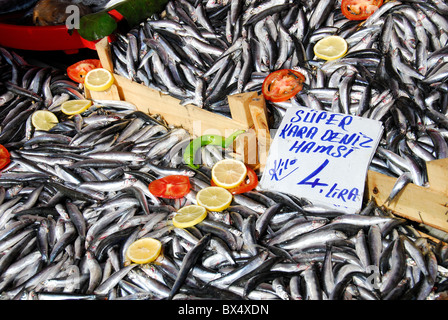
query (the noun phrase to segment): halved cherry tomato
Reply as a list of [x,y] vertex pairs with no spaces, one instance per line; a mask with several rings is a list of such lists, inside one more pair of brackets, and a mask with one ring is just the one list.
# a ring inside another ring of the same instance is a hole
[[0,170],[7,166],[10,162],[10,155],[8,151],[4,146],[0,144]]
[[300,91],[302,90],[303,84],[305,81],[305,76],[301,73],[297,71],[290,69],[280,69],[269,74],[265,79],[262,86],[262,92],[266,100],[274,102],[280,102],[285,101],[296,95]]
[[164,198],[172,199],[181,198],[185,196],[190,191],[191,185],[188,177],[181,175],[170,175],[153,181],[148,185],[149,190],[154,196]]
[[354,20],[364,20],[368,18],[372,14],[383,4],[383,0],[342,0],[341,5],[341,10],[343,14],[347,19]]
[[[247,192],[253,190],[258,184],[258,177],[256,173],[253,169],[246,165],[247,171],[247,175],[245,179],[241,184],[236,187],[228,189],[228,191],[235,195],[235,194],[239,194]],[[211,180],[211,184],[212,186],[216,186],[216,185],[213,180]]]
[[84,83],[84,79],[86,75],[90,70],[98,68],[101,68],[101,63],[99,59],[87,59],[78,62],[72,65],[67,68],[67,74],[70,79],[79,83]]

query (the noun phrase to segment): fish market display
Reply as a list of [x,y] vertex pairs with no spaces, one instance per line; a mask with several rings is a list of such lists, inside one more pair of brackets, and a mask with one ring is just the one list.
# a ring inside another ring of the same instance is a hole
[[[423,237],[410,222],[395,216],[370,200],[358,214],[349,215],[314,205],[307,199],[257,188],[232,196],[231,205],[221,212],[210,211],[204,220],[189,228],[174,228],[173,217],[180,208],[197,203],[196,194],[211,185],[211,166],[228,155],[219,146],[208,145],[200,149],[204,162],[197,170],[183,164],[183,152],[192,138],[184,129],[170,126],[158,117],[140,112],[132,104],[122,101],[95,100],[87,111],[69,117],[59,109],[63,101],[84,98],[77,87],[55,70],[31,66],[13,52],[1,49],[0,143],[10,151],[11,163],[0,174],[0,298],[7,300],[36,299],[131,300],[156,299],[399,300],[438,299],[447,289],[448,245]],[[434,158],[444,158],[445,102],[445,9],[442,2],[388,1],[362,24],[343,18],[335,0],[291,2],[285,0],[263,1],[184,1],[170,1],[163,17],[149,19],[139,28],[119,37],[113,48],[116,72],[206,109],[227,115],[226,95],[238,92],[258,90],[267,74],[279,68],[292,68],[303,73],[307,79],[303,90],[288,102],[268,104],[275,125],[285,108],[301,105],[363,116],[383,121],[387,134],[378,150],[374,164],[401,177],[389,200],[408,182],[425,184],[422,159],[429,154]],[[157,198],[149,191],[148,184],[171,174],[189,177],[192,189],[180,199]],[[348,53],[342,58],[324,63],[312,56],[313,44],[326,35],[342,35],[349,45]],[[133,242],[146,237],[157,239],[163,244],[161,255],[152,263],[138,264],[129,260],[125,252]],[[33,130],[30,118],[35,110],[50,110],[58,117],[58,123],[48,131]]]
[[[260,1],[169,1],[163,16],[154,16],[126,34],[120,35],[112,47],[116,73],[180,99],[182,103],[189,103],[230,117],[226,95],[250,91],[260,91],[263,81],[269,73],[279,69],[290,68],[302,72],[306,79],[303,90],[289,101],[281,103],[267,102],[271,117],[270,128],[277,129],[286,108],[298,105],[372,118],[384,122],[385,136],[370,168],[421,185],[427,184],[425,161],[446,158],[448,148],[446,141],[448,125],[446,115],[447,88],[446,84],[447,72],[448,8],[443,1],[388,1],[364,21],[349,20],[342,14],[339,1],[329,0],[299,2],[284,0]],[[347,42],[348,50],[342,58],[327,62],[314,56],[313,47],[320,39],[333,35],[341,36]]]

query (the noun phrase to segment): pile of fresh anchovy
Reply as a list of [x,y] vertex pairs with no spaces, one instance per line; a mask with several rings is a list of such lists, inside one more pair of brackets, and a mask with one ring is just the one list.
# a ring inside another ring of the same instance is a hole
[[31,116],[34,111],[45,108],[52,109],[58,106],[69,99],[80,99],[84,98],[82,92],[77,83],[71,81],[63,71],[47,67],[34,66],[29,64],[20,56],[13,51],[0,47],[0,130],[0,144],[4,144],[7,147],[20,147],[25,139],[30,139],[32,132]]
[[[195,195],[201,189],[210,185],[210,170],[213,163],[227,155],[219,149],[204,151],[207,161],[196,171],[182,164],[182,153],[191,136],[184,129],[167,126],[160,118],[142,113],[129,103],[122,101],[97,101],[84,113],[69,118],[59,111],[58,95],[69,94],[71,98],[80,98],[66,86],[53,85],[53,101],[47,100],[47,76],[34,74],[38,82],[31,87],[24,77],[32,67],[13,53],[2,49],[0,64],[2,75],[1,110],[10,109],[0,120],[15,109],[12,105],[18,99],[31,99],[31,108],[53,110],[60,122],[48,132],[40,132],[27,125],[30,114],[26,113],[15,120],[15,128],[25,127],[21,134],[6,136],[8,121],[1,128],[2,142],[11,152],[11,164],[0,174],[0,298],[6,299],[256,299],[314,300],[325,299],[377,300],[384,299],[439,299],[448,289],[448,245],[422,236],[409,221],[397,217],[370,201],[356,214],[348,215],[312,204],[308,200],[287,194],[258,189],[234,196],[231,206],[223,212],[209,212],[207,218],[193,227],[182,229],[173,227],[171,219],[179,207],[196,202]],[[155,197],[149,192],[148,183],[171,173],[190,176],[192,191],[182,199],[170,200]],[[203,2],[204,9],[215,10],[215,21],[225,21],[228,9],[244,27],[246,17],[253,25],[266,18],[266,29],[269,15],[246,8],[248,2],[233,1],[229,3],[216,2],[217,8],[210,8],[213,2]],[[130,244],[143,237],[154,237],[163,243],[163,253],[154,263],[139,265],[127,260],[125,253]],[[311,16],[306,22],[315,32],[323,27],[323,21],[331,21],[330,15],[337,15],[333,2],[321,1],[314,7],[301,4],[297,10]],[[374,75],[360,58],[379,65],[383,55],[354,56],[359,61],[349,67],[341,60],[340,78],[344,83],[348,77],[343,70],[363,69],[365,75]],[[372,99],[382,92],[371,82],[361,82],[361,74],[352,74],[351,95],[361,86],[371,86]],[[244,67],[247,47],[233,53],[235,68],[239,60]],[[323,66],[316,69],[316,78],[310,78],[310,84],[326,74]],[[234,23],[231,35],[237,39],[239,23]],[[156,45],[150,60],[164,52]],[[311,100],[313,85],[301,94]],[[167,16],[175,3],[186,6],[186,2],[176,1],[167,7]],[[213,59],[214,52],[201,52]],[[284,4],[279,7],[269,9],[279,13]],[[151,76],[162,77],[163,73],[156,72]],[[417,3],[405,5],[414,9]],[[269,10],[270,16],[281,16]],[[321,95],[317,101],[325,105]],[[191,24],[182,27],[191,31]],[[276,55],[282,57],[278,47]]]
[[[446,158],[448,151],[446,140],[448,134],[447,107],[448,45],[448,6],[442,1],[388,1],[364,22],[349,20],[342,15],[339,0],[296,1],[282,0],[259,1],[225,0],[182,1],[169,1],[163,14],[151,18],[117,39],[111,46],[116,73],[180,99],[182,103],[189,103],[214,112],[230,116],[227,95],[250,91],[260,91],[263,80],[270,72],[283,68],[293,68],[306,75],[306,86],[296,97],[284,103],[268,104],[271,117],[270,129],[277,129],[286,109],[297,105],[366,117],[382,121],[385,127],[385,134],[370,169],[400,178],[401,187],[410,182],[424,186],[427,182],[425,161]],[[343,58],[328,62],[315,58],[313,48],[316,42],[329,35],[339,35],[347,41],[349,51]]]

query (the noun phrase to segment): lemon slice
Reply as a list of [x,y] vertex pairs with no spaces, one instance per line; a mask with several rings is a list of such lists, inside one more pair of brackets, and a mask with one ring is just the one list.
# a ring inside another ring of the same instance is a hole
[[216,185],[228,189],[233,188],[239,185],[245,178],[247,173],[247,169],[245,164],[241,161],[233,159],[224,159],[219,161],[213,166],[212,171],[212,179]]
[[69,100],[64,102],[61,106],[61,111],[65,114],[69,115],[73,115],[82,113],[88,109],[92,104],[92,100],[87,100],[81,99],[79,100]]
[[197,192],[196,199],[198,204],[204,207],[208,210],[217,212],[222,211],[229,207],[231,203],[233,198],[231,193],[225,188],[212,186],[213,187],[207,187]]
[[148,237],[146,238],[142,238],[133,242],[128,248],[126,252],[126,257],[133,262],[139,264],[143,264],[151,262],[157,259],[161,251],[162,245],[160,241],[153,238]]
[[187,228],[195,225],[203,220],[207,217],[207,212],[205,207],[198,205],[188,205],[179,209],[174,216],[172,221],[174,226],[178,228]]
[[97,68],[89,71],[86,75],[84,82],[86,88],[92,91],[104,91],[110,88],[114,82],[114,79],[112,73],[106,69],[102,68]]
[[31,121],[36,130],[48,131],[52,128],[59,122],[57,116],[53,113],[49,111],[45,110],[36,110],[32,115]]
[[314,46],[314,54],[319,58],[326,60],[334,60],[340,58],[346,54],[348,48],[347,43],[345,39],[339,36],[333,36],[328,36],[318,41]]

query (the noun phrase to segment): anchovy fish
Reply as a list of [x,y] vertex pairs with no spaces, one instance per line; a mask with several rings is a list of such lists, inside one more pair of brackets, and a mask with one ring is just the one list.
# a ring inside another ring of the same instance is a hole
[[[197,191],[210,185],[210,169],[216,161],[229,156],[227,150],[204,148],[204,165],[198,170],[185,169],[180,155],[192,137],[183,129],[169,126],[158,116],[139,112],[137,106],[124,101],[97,100],[83,113],[70,118],[59,112],[62,101],[84,97],[79,87],[57,71],[31,66],[6,49],[0,51],[1,141],[11,152],[11,164],[2,170],[0,178],[0,236],[3,254],[0,263],[0,294],[2,299],[209,299],[218,297],[241,299],[433,299],[434,289],[446,282],[447,249],[431,240],[422,238],[413,225],[395,217],[375,203],[369,202],[359,214],[347,215],[315,205],[306,199],[266,190],[258,190],[234,196],[232,204],[221,213],[210,212],[202,222],[185,230],[176,229],[170,222],[174,214],[182,205],[194,203]],[[307,107],[367,117],[381,121],[386,129],[372,163],[391,175],[409,177],[423,186],[425,182],[424,161],[446,157],[446,51],[446,9],[440,1],[388,1],[364,23],[350,21],[338,12],[338,1],[295,2],[291,1],[169,1],[164,15],[154,15],[112,43],[115,72],[209,111],[230,113],[225,96],[240,92],[259,91],[266,75],[278,68],[292,68],[306,75],[305,89],[290,101],[267,105],[270,115],[281,115],[284,110],[299,103]],[[148,187],[149,182],[171,174],[182,174],[191,179],[193,190],[182,199],[163,199],[150,194]],[[145,237],[158,238],[163,246],[163,252],[153,264],[138,265],[129,260],[125,252],[132,242]],[[346,55],[334,61],[325,62],[315,57],[312,49],[316,41],[329,34],[344,36],[349,47]],[[46,133],[34,130],[29,117],[36,110],[50,110],[58,114],[59,123]],[[399,197],[400,184],[389,199]]]

